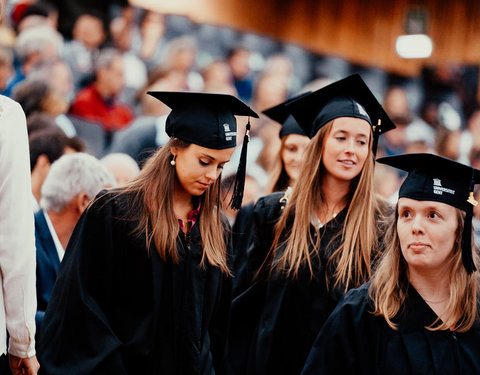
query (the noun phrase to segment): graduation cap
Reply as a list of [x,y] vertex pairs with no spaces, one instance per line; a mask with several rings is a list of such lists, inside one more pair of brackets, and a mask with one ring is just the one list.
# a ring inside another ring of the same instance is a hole
[[327,124],[330,121],[340,117],[350,117],[359,118],[365,120],[372,126],[373,134],[373,140],[372,149],[375,155],[378,142],[379,135],[395,128],[394,124],[358,73],[343,79],[335,82],[287,104],[288,109],[307,135],[312,139],[320,128]]
[[[166,120],[166,133],[171,137],[175,137],[187,142],[211,149],[224,149],[236,146],[237,125],[235,115],[259,117],[250,107],[237,98],[231,95],[206,93],[151,91],[146,93],[156,98],[172,109]],[[250,122],[248,122],[235,183],[234,191],[230,205],[235,209],[239,209],[242,203],[245,176],[247,145],[249,140]]]
[[472,255],[471,237],[473,209],[478,203],[473,196],[474,185],[480,183],[480,170],[437,155],[421,154],[409,154],[378,158],[377,162],[385,164],[409,172],[399,191],[399,198],[404,197],[422,201],[434,201],[444,203],[467,212],[462,235],[462,260],[466,270],[470,273],[476,270]]
[[310,91],[296,96],[278,105],[263,111],[263,113],[273,120],[281,124],[282,126],[279,134],[280,138],[282,138],[290,134],[298,134],[303,136],[307,136],[303,130],[295,119],[290,113],[289,109],[287,108],[287,104],[307,95],[310,94]]

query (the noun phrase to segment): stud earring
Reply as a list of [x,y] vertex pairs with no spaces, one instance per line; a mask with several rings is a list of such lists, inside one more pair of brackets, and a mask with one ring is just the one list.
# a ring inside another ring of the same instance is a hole
[[172,160],[170,162],[171,166],[175,166],[176,164],[176,160],[175,162],[176,156],[177,155],[172,155]]

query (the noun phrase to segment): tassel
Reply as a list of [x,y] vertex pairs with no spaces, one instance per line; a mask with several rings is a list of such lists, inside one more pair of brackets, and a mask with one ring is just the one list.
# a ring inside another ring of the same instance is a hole
[[473,197],[473,190],[475,182],[474,179],[474,171],[472,168],[472,174],[470,186],[470,196],[468,200],[467,200],[470,204],[467,209],[466,214],[464,225],[464,229],[462,235],[462,260],[468,275],[477,270],[476,269],[473,259],[472,250],[472,229],[473,207],[476,202]]
[[230,207],[235,210],[239,210],[241,208],[243,197],[245,181],[246,173],[247,155],[248,143],[250,140],[250,129],[251,127],[249,119],[246,127],[246,131],[243,142],[239,163],[235,179],[234,188],[231,200],[229,204]]
[[374,157],[376,156],[377,149],[378,145],[378,142],[381,130],[381,120],[379,117],[377,125],[374,125],[373,128],[373,138],[372,149]]

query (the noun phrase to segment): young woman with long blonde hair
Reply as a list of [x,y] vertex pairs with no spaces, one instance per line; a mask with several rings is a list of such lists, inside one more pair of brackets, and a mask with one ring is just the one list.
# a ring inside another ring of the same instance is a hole
[[400,189],[394,220],[386,236],[386,250],[371,282],[349,292],[339,304],[322,329],[307,360],[307,364],[302,374],[405,374],[409,373],[428,374],[480,374],[480,317],[479,312],[480,292],[478,252],[472,241],[472,219],[473,205],[477,204],[473,197],[473,185],[480,182],[480,171],[454,161],[430,154],[409,154],[378,159],[378,161],[407,171],[408,175]]
[[[231,95],[169,92],[150,93],[172,109],[165,127],[171,140],[150,158],[138,176],[124,187],[109,191],[97,197],[79,221],[67,249],[45,317],[39,347],[40,363],[46,374],[202,374],[223,373],[225,366],[226,333],[231,300],[231,274],[228,257],[230,242],[226,221],[221,216],[220,184],[223,165],[229,161],[236,144],[236,121],[234,115],[257,116],[250,108]],[[233,193],[241,194],[241,188]]]
[[370,278],[378,252],[379,222],[386,208],[376,197],[373,189],[374,147],[380,126],[383,134],[394,126],[359,75],[353,75],[288,104],[288,109],[312,140],[306,149],[300,174],[291,194],[275,193],[260,199],[254,211],[254,240],[247,253],[250,287],[234,299],[232,311],[230,353],[235,372],[254,374],[298,374],[301,370],[317,333],[338,301],[348,289],[359,286]]

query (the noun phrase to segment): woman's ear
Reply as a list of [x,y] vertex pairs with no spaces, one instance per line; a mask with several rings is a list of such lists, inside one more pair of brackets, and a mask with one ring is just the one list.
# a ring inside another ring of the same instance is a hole
[[176,156],[178,151],[178,147],[172,146],[171,145],[170,150],[171,154],[175,156]]

